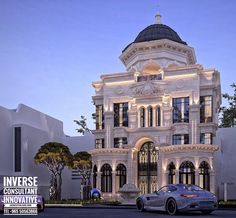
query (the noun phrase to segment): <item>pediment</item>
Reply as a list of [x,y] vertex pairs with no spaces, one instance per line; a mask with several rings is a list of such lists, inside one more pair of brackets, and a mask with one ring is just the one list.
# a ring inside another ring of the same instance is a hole
[[147,96],[156,95],[154,96],[163,95],[167,90],[160,84],[155,83],[157,82],[151,81],[143,81],[145,82],[134,84],[131,88],[132,93],[135,97],[138,96]]

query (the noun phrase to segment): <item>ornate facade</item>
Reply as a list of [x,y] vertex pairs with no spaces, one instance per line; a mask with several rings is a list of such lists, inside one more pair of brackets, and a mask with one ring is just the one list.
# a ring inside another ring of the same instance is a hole
[[196,59],[194,49],[181,39],[174,30],[160,22],[160,15],[157,15],[157,23],[149,26],[139,33],[136,39],[123,50],[120,58],[127,70],[126,72],[105,75],[101,75],[101,81],[93,82],[96,94],[93,99],[96,110],[96,128],[93,132],[95,136],[95,148],[91,150],[93,165],[93,186],[101,189],[105,196],[112,197],[119,197],[119,189],[125,184],[133,184],[140,189],[141,193],[146,193],[154,191],[168,183],[179,183],[196,184],[215,193],[215,174],[214,153],[218,150],[218,146],[214,144],[218,118],[217,114],[221,102],[220,75],[215,69],[204,69],[202,65],[196,63]]

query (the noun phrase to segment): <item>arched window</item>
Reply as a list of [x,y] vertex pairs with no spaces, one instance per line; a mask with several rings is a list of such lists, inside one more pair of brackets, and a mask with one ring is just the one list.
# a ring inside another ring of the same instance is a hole
[[151,106],[150,106],[147,108],[148,112],[148,127],[152,127],[153,125],[153,110]]
[[97,184],[97,167],[98,166],[94,165],[93,170],[93,188],[96,188]]
[[171,184],[175,184],[175,169],[176,169],[174,164],[172,161],[168,166],[168,173],[169,171],[168,176],[168,183]]
[[121,164],[119,164],[116,169],[116,191],[118,192],[120,188],[122,188],[125,183],[126,185],[126,169],[125,165]]
[[209,164],[205,161],[201,162],[201,163],[199,167],[199,185],[200,187],[209,191],[210,189],[210,179],[209,168],[210,170]]
[[154,192],[157,188],[157,151],[154,146],[153,142],[145,142],[138,153],[138,181],[139,189],[141,190],[141,194]]
[[156,110],[156,122],[157,126],[161,126],[161,111],[159,105]]
[[143,106],[140,110],[140,127],[145,127],[145,109]]
[[101,191],[104,192],[112,192],[112,169],[110,165],[108,164],[104,164],[101,169]]
[[184,161],[180,166],[179,171],[179,183],[184,184],[195,184],[195,168],[192,162],[188,161]]

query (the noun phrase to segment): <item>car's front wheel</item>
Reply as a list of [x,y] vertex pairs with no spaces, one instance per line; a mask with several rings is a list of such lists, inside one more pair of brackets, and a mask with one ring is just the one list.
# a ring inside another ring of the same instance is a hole
[[169,215],[175,215],[177,212],[177,206],[176,201],[172,198],[171,198],[167,200],[166,206],[166,210]]
[[144,203],[142,199],[138,199],[136,203],[137,209],[142,212],[146,211],[145,210],[144,207]]

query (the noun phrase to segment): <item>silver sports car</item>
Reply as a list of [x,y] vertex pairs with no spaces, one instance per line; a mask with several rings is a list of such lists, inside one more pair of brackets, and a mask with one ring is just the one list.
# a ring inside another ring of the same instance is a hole
[[139,196],[136,200],[136,205],[138,210],[143,211],[148,210],[146,209],[155,210],[166,211],[169,215],[173,215],[178,212],[196,211],[200,211],[204,214],[209,214],[213,211],[217,209],[218,205],[216,196],[212,193],[201,188],[195,185],[190,185],[178,184],[174,185],[170,184],[163,187],[157,191],[151,194],[146,194]]

